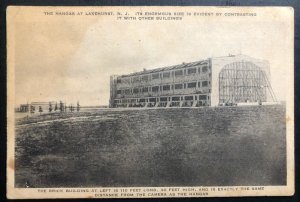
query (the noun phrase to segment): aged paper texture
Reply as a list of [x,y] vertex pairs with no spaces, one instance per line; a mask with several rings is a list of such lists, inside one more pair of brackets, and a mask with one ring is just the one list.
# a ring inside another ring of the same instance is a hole
[[7,42],[8,58],[7,77],[8,95],[7,99],[8,139],[7,174],[7,196],[12,199],[39,198],[128,198],[250,196],[285,196],[294,194],[294,40],[294,10],[288,7],[31,7],[13,6],[7,8]]

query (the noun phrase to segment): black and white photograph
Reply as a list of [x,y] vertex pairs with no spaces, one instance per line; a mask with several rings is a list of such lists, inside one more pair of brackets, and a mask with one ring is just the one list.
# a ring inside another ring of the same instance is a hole
[[33,7],[11,6],[7,10],[8,90],[7,106],[8,128],[7,190],[9,198],[129,198],[184,197],[247,196],[279,196],[292,195],[294,191],[294,71],[293,39],[294,35],[293,9],[288,7],[104,7]]

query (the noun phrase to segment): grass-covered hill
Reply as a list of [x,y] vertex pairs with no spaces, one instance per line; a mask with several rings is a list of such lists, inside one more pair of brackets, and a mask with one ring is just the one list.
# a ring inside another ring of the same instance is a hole
[[282,185],[286,183],[286,169],[285,108],[281,105],[266,106],[228,107],[206,108],[181,108],[130,110],[100,110],[92,112],[86,112],[44,115],[25,118],[17,121],[16,132],[16,159],[15,182],[17,187],[25,187],[25,182],[33,187],[81,187],[104,186],[165,186],[262,185]]

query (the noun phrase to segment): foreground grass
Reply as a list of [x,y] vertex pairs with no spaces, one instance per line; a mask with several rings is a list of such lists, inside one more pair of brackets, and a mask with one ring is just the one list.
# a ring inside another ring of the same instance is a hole
[[285,113],[284,106],[264,106],[211,108],[138,110],[119,111],[101,110],[103,111],[45,115],[19,120],[16,131],[16,172],[15,181],[17,187],[25,187],[26,180],[32,187],[76,187],[107,186],[183,186],[244,185],[282,185],[286,183],[286,162]]

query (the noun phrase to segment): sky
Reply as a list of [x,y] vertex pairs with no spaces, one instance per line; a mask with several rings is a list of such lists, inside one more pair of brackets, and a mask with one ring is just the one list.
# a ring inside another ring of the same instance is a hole
[[15,90],[15,105],[36,101],[63,101],[74,104],[79,101],[81,105],[108,105],[109,99],[109,80],[111,75],[126,74],[145,69],[149,69],[206,59],[212,57],[225,56],[231,54],[244,54],[255,58],[269,60],[271,72],[271,82],[276,95],[279,100],[286,100],[287,76],[287,68],[291,69],[291,51],[291,40],[290,28],[283,16],[274,18],[273,14],[264,13],[256,17],[201,18],[193,17],[185,18],[181,21],[117,21],[115,17],[99,16],[92,17],[84,16],[79,17],[61,16],[45,16],[41,13],[36,12],[34,18],[27,12],[13,19],[15,28],[13,34],[14,46]]

